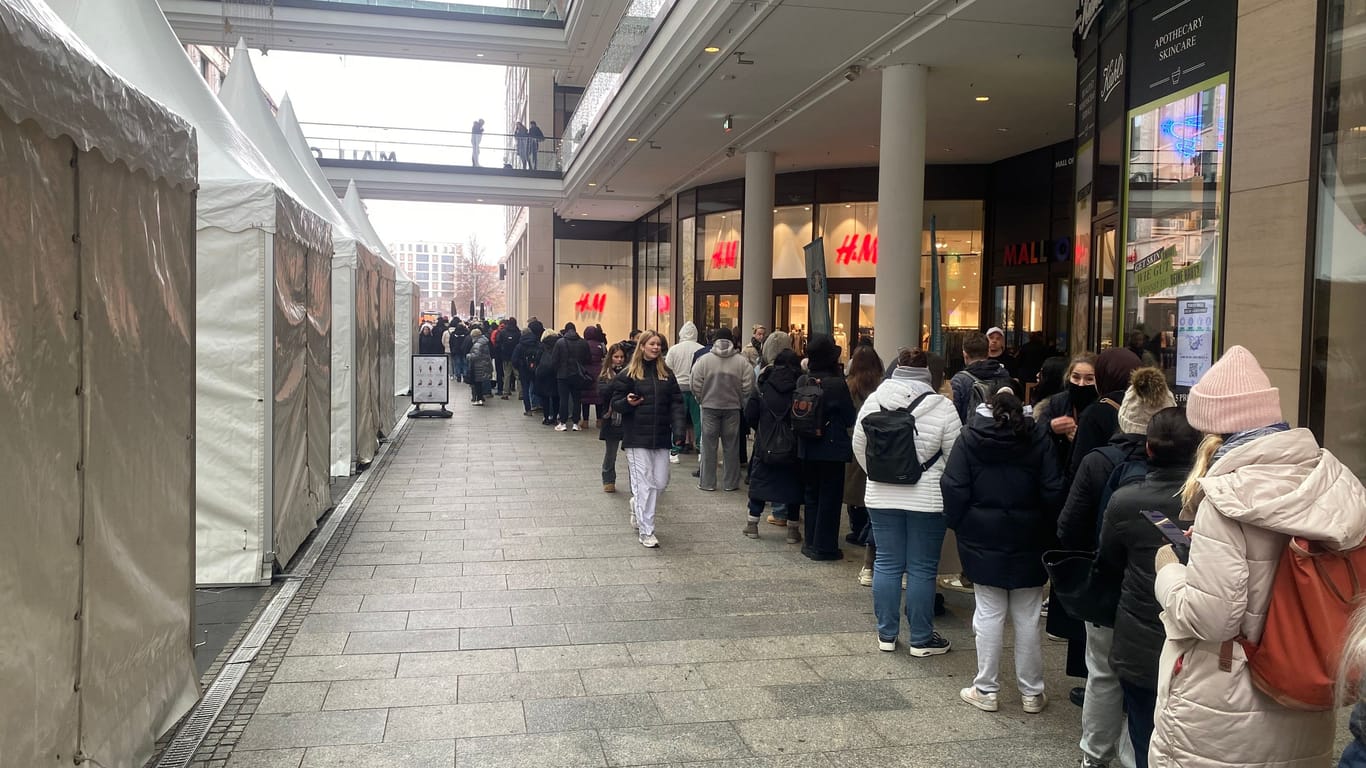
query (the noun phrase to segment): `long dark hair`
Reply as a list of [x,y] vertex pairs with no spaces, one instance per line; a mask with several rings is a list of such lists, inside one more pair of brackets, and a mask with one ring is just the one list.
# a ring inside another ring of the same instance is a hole
[[850,363],[846,377],[848,387],[852,396],[858,399],[864,399],[875,390],[882,381],[885,373],[884,366],[876,351],[870,346],[859,346],[855,351]]
[[1069,362],[1068,358],[1061,356],[1047,358],[1043,363],[1038,376],[1038,382],[1032,391],[1032,397],[1035,404],[1062,391],[1064,387],[1064,375],[1068,368]]
[[1018,438],[1023,438],[1031,432],[1034,426],[1032,420],[1025,416],[1021,400],[1008,388],[1002,388],[991,399],[991,409],[994,422],[998,426],[1006,428]]

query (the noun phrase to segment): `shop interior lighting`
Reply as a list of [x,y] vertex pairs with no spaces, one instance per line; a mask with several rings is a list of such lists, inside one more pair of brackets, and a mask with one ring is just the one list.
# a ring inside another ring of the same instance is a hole
[[713,45],[709,45],[703,49],[705,53],[711,54],[715,54],[720,52],[720,47]]

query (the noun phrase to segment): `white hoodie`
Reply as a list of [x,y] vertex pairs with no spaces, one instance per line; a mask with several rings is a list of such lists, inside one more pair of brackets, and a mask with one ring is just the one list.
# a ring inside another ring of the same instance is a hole
[[694,323],[690,321],[684,324],[680,330],[678,343],[669,348],[665,356],[665,363],[673,373],[681,390],[685,393],[689,392],[691,372],[695,353],[704,346],[697,342],[698,331]]
[[940,482],[950,454],[958,438],[962,425],[952,401],[934,392],[930,385],[928,369],[897,366],[890,379],[885,380],[865,401],[858,415],[853,436],[853,449],[857,463],[866,470],[867,439],[863,427],[864,417],[883,408],[893,410],[906,407],[922,394],[930,393],[915,409],[917,454],[921,461],[927,460],[938,451],[942,452],[942,457],[925,470],[915,485],[900,485],[868,481],[865,493],[865,505],[870,508],[895,509],[935,513],[943,513],[943,503]]

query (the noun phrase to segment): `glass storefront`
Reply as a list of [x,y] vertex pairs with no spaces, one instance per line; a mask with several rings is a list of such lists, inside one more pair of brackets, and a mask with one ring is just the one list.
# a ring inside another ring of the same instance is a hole
[[[1113,345],[1133,344],[1142,333],[1144,348],[1168,374],[1169,380],[1179,392],[1193,385],[1214,361],[1219,313],[1225,173],[1224,154],[1228,99],[1228,78],[1226,74],[1130,112],[1123,273],[1118,312],[1123,321],[1123,338],[1111,341]],[[1108,253],[1098,253],[1101,269],[1106,268]],[[1100,329],[1110,328],[1109,318],[1101,318]]]
[[674,263],[672,242],[673,218],[671,205],[664,205],[637,223],[636,247],[637,311],[636,328],[656,330],[669,339],[674,339],[675,306],[673,284]]
[[1320,432],[1324,445],[1358,475],[1366,474],[1366,402],[1359,396],[1366,359],[1357,335],[1366,322],[1366,0],[1328,0],[1322,98],[1322,133],[1319,140],[1318,216],[1308,392],[1310,423]]
[[701,279],[705,282],[727,280],[739,280],[741,276],[742,214],[738,211],[709,214],[702,217],[702,246],[695,252],[701,268]]
[[813,240],[813,219],[810,205],[782,206],[774,210],[774,235],[773,278],[778,279],[805,279],[805,254],[804,247]]
[[557,240],[555,244],[555,284],[557,288],[553,326],[557,330],[572,320],[580,332],[589,325],[600,324],[610,340],[626,339],[632,327],[632,242]]

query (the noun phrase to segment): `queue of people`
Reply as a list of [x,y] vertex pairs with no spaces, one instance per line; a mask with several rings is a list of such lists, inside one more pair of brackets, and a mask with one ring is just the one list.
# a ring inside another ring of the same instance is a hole
[[[998,328],[963,340],[963,368],[946,382],[944,359],[907,347],[886,368],[868,339],[860,339],[846,372],[833,337],[811,333],[799,355],[789,334],[756,327],[742,346],[735,329],[714,329],[702,343],[693,323],[685,324],[674,347],[652,330],[607,347],[598,328],[547,330],[533,319],[510,353],[529,416],[538,407],[561,432],[587,424],[586,390],[597,404],[604,493],[616,493],[618,452],[625,450],[629,475],[629,521],[643,547],[658,548],[656,510],[678,456],[700,447],[697,489],[706,492],[746,490],[743,536],[757,540],[766,521],[784,529],[787,541],[811,561],[841,560],[842,505],[849,510],[848,544],[866,547],[859,583],[871,586],[877,648],[890,653],[902,645],[901,616],[906,617],[905,649],[916,659],[951,652],[952,642],[935,631],[934,618],[945,610],[935,588],[946,531],[954,531],[962,581],[973,592],[976,675],[960,692],[961,702],[989,713],[1010,705],[999,676],[1007,622],[1013,627],[1015,680],[1022,712],[1036,715],[1051,704],[1044,682],[1042,618],[1050,638],[1068,643],[1066,675],[1086,680],[1066,697],[1082,708],[1079,759],[1082,766],[1316,766],[1332,764],[1333,709],[1286,706],[1251,669],[1269,614],[1284,589],[1277,571],[1291,540],[1348,555],[1366,539],[1366,487],[1307,431],[1287,425],[1276,389],[1248,350],[1232,346],[1188,392],[1186,407],[1178,407],[1165,374],[1128,348],[1036,360],[1027,398],[1016,366],[1003,361]],[[1357,680],[1366,664],[1366,611],[1350,638],[1318,638],[1346,660],[1342,679]],[[452,349],[470,347],[465,376],[484,381],[487,341],[476,327]],[[1353,720],[1356,737],[1342,764],[1366,765],[1366,706],[1363,702]],[[1083,566],[1053,571],[1059,554]],[[1355,581],[1342,589],[1350,597],[1362,591]]]

